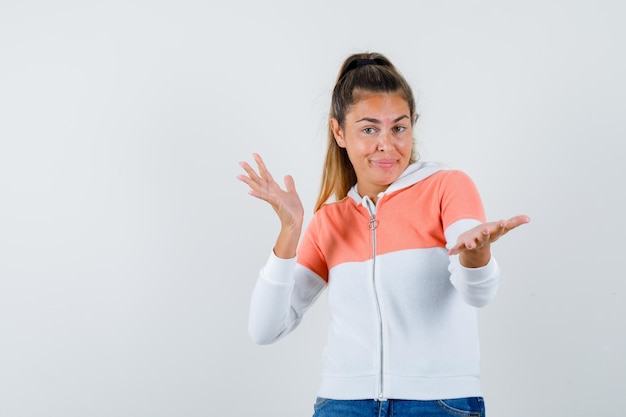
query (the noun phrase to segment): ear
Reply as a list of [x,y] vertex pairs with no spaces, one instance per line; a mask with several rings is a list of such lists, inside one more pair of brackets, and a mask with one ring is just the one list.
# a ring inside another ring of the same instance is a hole
[[337,145],[342,148],[345,148],[345,142],[342,129],[337,119],[335,118],[331,118],[330,121],[330,127]]

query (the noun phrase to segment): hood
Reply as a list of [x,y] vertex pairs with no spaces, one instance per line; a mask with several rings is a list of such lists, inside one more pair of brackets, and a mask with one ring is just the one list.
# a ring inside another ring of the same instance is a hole
[[[378,195],[379,200],[383,195],[388,194],[413,185],[437,172],[448,169],[447,167],[439,163],[433,162],[416,162],[409,165],[398,178],[398,179],[391,184],[389,186],[386,190]],[[348,191],[348,196],[354,200],[357,204],[361,204],[363,198],[359,194],[357,190],[357,183]]]

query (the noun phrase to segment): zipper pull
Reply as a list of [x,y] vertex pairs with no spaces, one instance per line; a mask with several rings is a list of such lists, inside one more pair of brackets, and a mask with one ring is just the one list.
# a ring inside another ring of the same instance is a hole
[[376,208],[371,200],[368,196],[364,196],[362,203],[369,213],[370,217],[370,219],[368,224],[368,228],[371,230],[375,230],[378,226],[378,222],[375,217],[376,209]]

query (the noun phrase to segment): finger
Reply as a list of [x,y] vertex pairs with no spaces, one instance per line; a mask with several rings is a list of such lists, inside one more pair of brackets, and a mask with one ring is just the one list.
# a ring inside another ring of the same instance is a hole
[[482,239],[481,243],[484,244],[489,241],[492,233],[491,232],[489,229],[490,228],[485,227],[482,231],[481,239]]
[[467,238],[464,242],[461,248],[462,249],[471,250],[475,249],[478,245],[480,238],[480,236],[475,236],[472,238]]
[[461,252],[461,248],[465,245],[463,244],[455,244],[449,251],[449,255],[456,255],[460,253]]
[[262,180],[253,168],[246,162],[240,162],[240,165],[246,172],[250,181],[247,181],[248,184],[251,185],[250,182],[260,183],[263,181]]
[[501,235],[503,235],[511,230],[515,229],[521,225],[528,223],[531,219],[525,215],[518,215],[520,216],[515,216],[511,218],[506,221],[502,221],[502,231]]
[[526,215],[519,215],[511,218],[506,222],[511,225],[511,229],[530,222],[530,217]]
[[259,171],[259,173],[262,179],[269,183],[273,181],[273,179],[270,173],[259,154],[253,152],[253,156],[257,164]]
[[271,203],[270,199],[271,195],[267,193],[267,183],[260,178],[250,166],[247,163],[243,162],[239,164],[245,169],[249,176],[242,174],[238,175],[237,179],[247,184],[250,188],[248,194],[252,196]]
[[469,250],[472,250],[483,246],[488,243],[492,234],[491,230],[487,227],[483,227],[479,234],[475,235],[472,242],[471,243],[471,247],[467,246]]
[[475,229],[471,231],[468,231],[459,236],[457,241],[455,245],[450,248],[449,253],[450,255],[454,255],[458,254],[463,251],[468,250],[472,250],[475,246],[475,242],[476,238],[474,237],[476,234],[484,232],[486,229],[486,227],[481,230]]
[[249,177],[246,176],[242,174],[241,175],[237,175],[237,179],[249,185],[250,180]]
[[487,231],[491,237],[492,236],[497,237],[506,232],[507,226],[507,221],[503,220],[499,220],[492,222],[485,223],[481,226],[483,226],[483,231]]
[[475,241],[469,240],[464,240],[458,243],[449,250],[449,254],[451,255],[455,255],[467,250],[471,250],[475,249],[476,245]]
[[499,237],[500,237],[507,233],[509,229],[509,225],[508,221],[500,220],[501,221],[497,222],[498,226],[498,230],[493,234]]
[[291,175],[287,175],[286,177],[285,175],[284,181],[287,193],[288,192],[296,192],[295,185],[295,183],[292,176]]

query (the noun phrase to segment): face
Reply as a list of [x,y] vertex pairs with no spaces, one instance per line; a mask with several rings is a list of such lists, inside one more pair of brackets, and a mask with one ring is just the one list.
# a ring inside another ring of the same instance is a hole
[[413,140],[412,126],[409,105],[403,97],[396,93],[364,93],[350,109],[345,118],[344,127],[340,126],[336,119],[331,119],[331,128],[338,146],[345,148],[356,173],[359,193],[362,196],[368,195],[373,201],[377,201],[377,195],[384,190],[399,177],[409,164],[412,152]]

